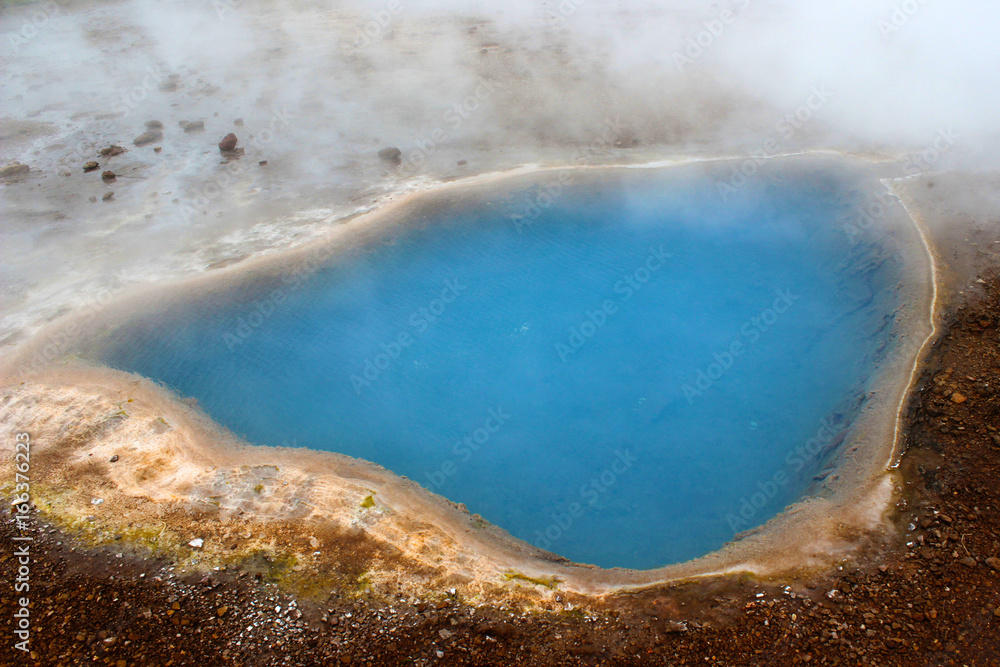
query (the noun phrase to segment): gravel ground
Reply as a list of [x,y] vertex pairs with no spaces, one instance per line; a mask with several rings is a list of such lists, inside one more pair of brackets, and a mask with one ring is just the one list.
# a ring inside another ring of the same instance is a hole
[[949,315],[908,410],[907,452],[901,467],[907,483],[898,507],[899,537],[830,574],[777,583],[737,578],[665,587],[586,604],[568,598],[558,614],[478,606],[449,595],[430,600],[373,600],[349,591],[297,596],[270,583],[266,562],[191,576],[175,574],[170,562],[147,560],[126,550],[86,550],[38,516],[30,573],[31,653],[14,650],[12,616],[18,600],[11,583],[16,578],[18,533],[7,508],[1,516],[4,628],[1,665],[330,665],[908,665],[1000,666],[1000,483],[997,476],[1000,457],[1000,279],[992,276]]

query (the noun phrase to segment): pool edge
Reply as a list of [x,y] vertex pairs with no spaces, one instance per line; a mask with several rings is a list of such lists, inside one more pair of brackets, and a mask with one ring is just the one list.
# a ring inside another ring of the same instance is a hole
[[[852,539],[838,538],[848,523],[869,533],[888,530],[884,515],[891,509],[895,493],[894,461],[899,459],[900,424],[905,406],[935,332],[939,306],[937,297],[938,279],[932,246],[922,226],[895,192],[917,233],[929,260],[931,293],[928,302],[914,309],[930,317],[930,328],[907,364],[907,383],[901,388],[893,417],[891,447],[880,449],[889,452],[888,461],[881,472],[871,471],[869,480],[835,508],[816,498],[792,506],[739,542],[692,561],[651,570],[638,571],[580,566],[546,560],[540,551],[524,543],[492,532],[467,542],[465,551],[481,551],[489,560],[476,575],[488,574],[489,581],[502,585],[519,585],[517,579],[504,578],[513,571],[529,580],[560,579],[559,588],[594,595],[673,582],[745,572],[761,577],[778,577],[805,570],[828,568],[853,551]],[[663,164],[572,167],[560,166],[527,166],[514,170],[483,175],[444,184],[435,189],[410,192],[363,217],[376,222],[428,194],[562,169],[617,169],[650,168],[741,159],[736,158],[694,159]],[[121,393],[138,380],[112,371],[68,365],[54,369],[36,368],[25,374],[15,365],[30,355],[31,345],[26,345],[17,359],[0,370],[0,382],[30,378],[53,389],[70,376],[84,383],[88,377]],[[412,494],[418,498],[397,504],[401,507],[449,513],[450,531],[457,544],[463,543],[471,517],[449,502],[410,482],[414,489],[388,484],[386,490],[373,489],[378,500]],[[180,282],[185,285],[223,280],[257,271],[270,271],[292,256],[306,257],[318,247],[328,248],[345,234],[349,239],[361,229],[372,231],[362,223],[296,250],[243,263]],[[826,526],[821,539],[799,540],[797,548],[789,548],[787,537],[794,527],[811,518],[813,524]],[[144,388],[152,405],[165,413],[172,402],[177,409],[175,398],[151,384]],[[184,406],[193,428],[213,431],[190,406]],[[231,439],[225,444],[246,452],[249,447]],[[772,547],[780,542],[785,547],[779,556]],[[192,440],[192,447],[205,438],[204,433]],[[53,331],[66,327],[66,323],[53,324]],[[123,297],[135,300],[149,292]],[[836,520],[828,514],[830,509],[837,509]],[[315,456],[348,458],[313,452]],[[361,462],[373,469],[373,474],[383,469]],[[41,334],[34,339],[49,340]],[[250,448],[270,451],[274,448]],[[213,452],[206,448],[203,455]]]

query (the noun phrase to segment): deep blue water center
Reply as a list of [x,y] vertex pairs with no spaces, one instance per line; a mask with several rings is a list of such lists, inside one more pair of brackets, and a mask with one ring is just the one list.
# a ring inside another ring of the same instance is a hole
[[652,568],[697,557],[718,548],[739,532],[763,523],[809,490],[857,410],[890,341],[900,265],[890,253],[845,235],[841,222],[855,211],[863,194],[846,179],[806,170],[752,179],[736,191],[721,192],[711,171],[675,170],[618,172],[585,181],[574,172],[540,176],[537,182],[430,204],[377,239],[312,265],[291,264],[283,273],[189,299],[118,327],[100,357],[114,367],[140,373],[196,399],[209,415],[251,443],[335,451],[381,464],[476,512],[519,538],[576,561],[609,567]]

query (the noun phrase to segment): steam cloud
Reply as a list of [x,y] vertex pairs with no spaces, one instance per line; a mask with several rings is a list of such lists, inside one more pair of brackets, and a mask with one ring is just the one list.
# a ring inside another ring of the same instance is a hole
[[[5,6],[0,16],[3,116],[0,120],[0,158],[30,164],[37,180],[4,187],[0,205],[3,267],[0,271],[0,338],[32,323],[15,313],[29,299],[46,318],[64,307],[67,291],[92,293],[112,279],[128,283],[181,273],[306,240],[328,229],[324,219],[356,210],[392,191],[422,182],[536,163],[644,162],[670,156],[746,155],[828,149],[882,156],[918,170],[995,169],[1000,125],[996,76],[1000,68],[1000,4],[986,0],[840,0],[611,1],[607,0],[376,0],[372,1],[136,0],[86,3],[49,1]],[[99,203],[108,186],[79,172],[109,142],[125,145],[113,206]],[[150,118],[165,122],[163,154],[130,145]],[[215,142],[233,130],[248,157],[221,165]],[[206,121],[205,135],[185,135],[176,125],[182,119]],[[402,149],[401,164],[395,169],[375,154],[388,145]]]

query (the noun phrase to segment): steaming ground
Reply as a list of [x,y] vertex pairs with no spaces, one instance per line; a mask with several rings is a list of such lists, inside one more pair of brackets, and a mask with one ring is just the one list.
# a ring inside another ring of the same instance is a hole
[[[0,159],[30,165],[30,172],[0,180],[0,344],[12,351],[46,323],[71,314],[87,316],[124,293],[306,244],[391,198],[448,181],[528,165],[590,165],[737,156],[728,186],[759,175],[766,157],[822,149],[854,152],[882,164],[887,182],[932,173],[978,173],[967,188],[937,188],[914,198],[935,210],[966,210],[974,220],[995,220],[998,205],[989,190],[996,133],[994,86],[981,85],[1000,54],[988,29],[995,9],[981,3],[949,9],[912,0],[899,6],[847,1],[834,10],[817,3],[754,2],[742,0],[707,6],[679,1],[670,7],[577,0],[556,4],[387,1],[384,5],[221,1],[162,1],[34,3],[4,8],[0,18],[4,57],[0,63]],[[133,143],[151,120],[162,123],[162,137],[140,147]],[[230,131],[238,135],[243,155],[220,154],[217,142]],[[377,156],[388,145],[402,150],[399,165]],[[127,151],[105,158],[99,150],[116,144]],[[63,340],[52,340],[52,358],[67,350]],[[185,131],[184,121],[201,121],[204,129]],[[101,165],[93,172],[82,169],[92,159]]]
[[[0,342],[15,345],[45,321],[109,299],[129,287],[206,270],[304,243],[399,191],[526,164],[597,164],[722,155],[771,155],[827,147],[897,161],[900,175],[955,167],[986,169],[996,133],[989,73],[998,60],[988,29],[997,8],[978,2],[957,10],[911,0],[896,11],[892,4],[849,2],[832,9],[814,3],[732,1],[711,6],[566,0],[561,3],[410,2],[342,3],[152,0],[144,2],[51,2],[5,7],[0,17],[3,40],[0,160],[28,164],[32,171],[0,182]],[[131,143],[152,119],[164,123],[162,140],[138,148]],[[215,146],[228,131],[236,133],[246,154],[226,160]],[[376,157],[388,145],[403,150],[398,168]],[[102,160],[97,151],[116,143],[128,152]],[[183,132],[178,122],[204,120],[203,132]],[[82,172],[90,159],[101,163],[95,172]],[[118,176],[112,183],[100,179],[106,168]]]
[[[55,6],[31,38],[14,44],[3,64],[5,116],[0,123],[2,159],[31,165],[31,175],[3,183],[4,251],[2,338],[7,339],[66,309],[72,302],[98,298],[125,285],[196,271],[255,253],[288,247],[326,231],[333,220],[366,208],[389,193],[435,179],[459,177],[539,161],[583,159],[595,162],[626,158],[635,136],[610,94],[603,103],[574,110],[558,87],[591,80],[589,93],[601,90],[599,65],[561,50],[542,52],[530,46],[531,36],[506,34],[490,22],[439,15],[405,21],[398,15],[370,41],[355,41],[370,15],[312,7],[215,9],[204,3],[98,3],[80,6]],[[224,165],[215,143],[230,130],[237,133],[247,154]],[[2,20],[7,33],[24,32],[38,11],[35,5],[7,12]],[[163,140],[140,148],[131,144],[149,119],[164,122]],[[82,166],[110,144],[124,145],[129,152],[103,161],[99,171],[85,174]],[[404,149],[399,169],[378,159],[376,151],[391,144]],[[663,141],[682,135],[681,121],[664,121],[657,131]],[[185,134],[177,125],[180,120],[204,120],[205,131]],[[99,176],[106,169],[114,170],[118,180],[108,185]],[[109,203],[100,200],[109,191],[116,193]]]

